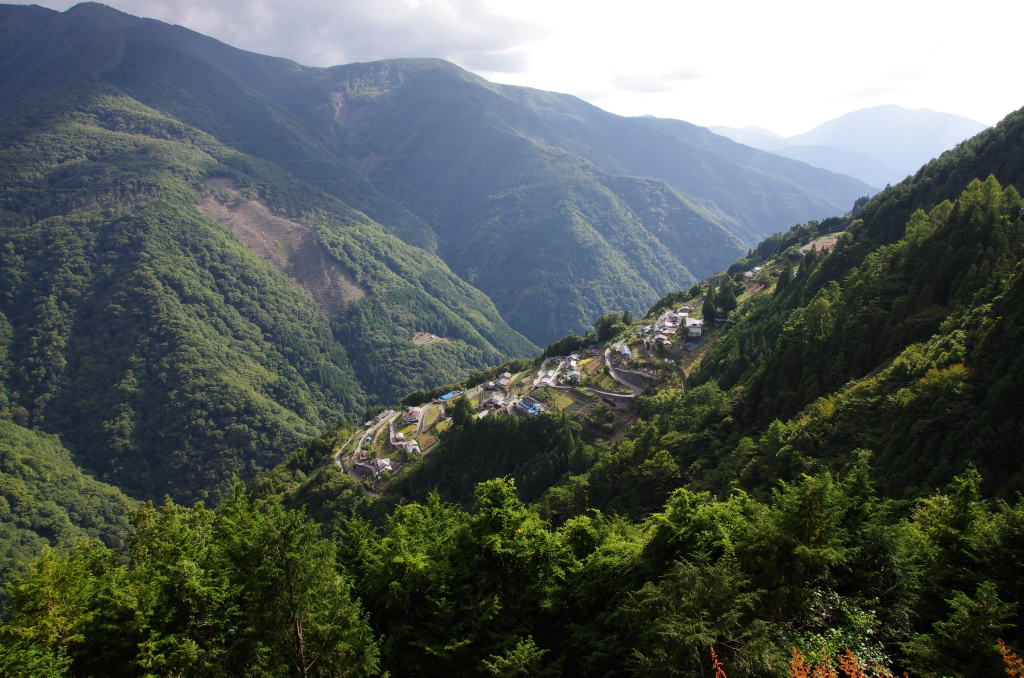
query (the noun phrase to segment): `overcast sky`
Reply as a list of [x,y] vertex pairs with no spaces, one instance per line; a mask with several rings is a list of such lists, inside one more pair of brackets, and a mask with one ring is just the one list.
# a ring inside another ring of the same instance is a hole
[[[994,0],[977,6],[940,0],[866,0],[838,2],[823,0],[702,0],[638,0],[611,2],[596,0],[109,0],[108,4],[130,13],[179,24],[248,50],[321,66],[394,57],[443,57],[494,81],[571,93],[614,113],[678,118],[702,125],[761,126],[787,136],[808,130],[827,120],[860,108],[886,104],[956,113],[990,125],[1024,104],[1024,81],[1018,73],[1024,40],[1024,0]],[[59,0],[44,0],[38,3],[61,11],[76,3]]]

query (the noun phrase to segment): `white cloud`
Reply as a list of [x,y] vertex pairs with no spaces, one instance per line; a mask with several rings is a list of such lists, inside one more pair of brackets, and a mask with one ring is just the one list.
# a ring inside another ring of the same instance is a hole
[[612,78],[611,83],[616,89],[640,94],[671,91],[682,81],[697,79],[701,76],[694,69],[681,69],[673,72],[660,75],[621,74]]
[[[323,66],[398,57],[436,57],[452,60],[471,68],[493,72],[517,72],[529,67],[528,54],[515,48],[544,34],[544,28],[526,19],[506,17],[483,0],[107,0],[110,5],[125,12],[180,25],[249,51],[286,57],[305,64]],[[63,10],[74,3],[59,0],[43,1],[44,5]]]

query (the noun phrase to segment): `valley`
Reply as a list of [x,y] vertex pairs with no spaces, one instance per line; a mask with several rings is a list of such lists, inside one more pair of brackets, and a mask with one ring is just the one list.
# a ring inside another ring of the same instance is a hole
[[944,152],[878,193],[865,182],[741,144],[679,119],[618,116],[570,95],[492,82],[442,59],[402,58],[318,68],[244,51],[183,28],[87,2],[64,11],[0,4],[0,591],[0,674],[34,677],[263,676],[653,676],[981,678],[1016,671],[1024,648],[1024,465],[1020,453],[1024,420],[1024,108]]

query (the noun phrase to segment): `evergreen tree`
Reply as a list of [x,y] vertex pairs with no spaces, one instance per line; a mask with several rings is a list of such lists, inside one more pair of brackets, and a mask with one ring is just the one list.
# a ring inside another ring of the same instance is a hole
[[733,285],[729,280],[725,280],[722,284],[716,304],[717,308],[728,313],[734,310],[738,307],[738,302],[735,293]]
[[792,265],[788,261],[784,266],[779,276],[776,287],[775,295],[781,294],[786,288],[792,280],[793,276]]
[[717,310],[715,303],[710,300],[704,302],[702,309],[702,315],[706,324],[714,323],[714,321]]

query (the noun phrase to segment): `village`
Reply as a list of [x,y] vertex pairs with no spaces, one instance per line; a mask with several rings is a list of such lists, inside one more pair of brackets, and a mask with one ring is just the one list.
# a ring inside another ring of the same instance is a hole
[[[334,451],[335,463],[374,492],[382,491],[394,476],[423,459],[437,444],[442,433],[452,425],[452,409],[464,399],[476,417],[533,417],[549,414],[565,415],[581,423],[584,438],[592,441],[603,439],[615,442],[624,438],[637,417],[636,398],[666,386],[681,387],[712,346],[729,321],[729,311],[716,311],[713,318],[703,318],[705,296],[691,293],[688,300],[629,324],[608,341],[591,343],[566,356],[547,356],[524,371],[495,373],[493,378],[464,389],[454,389],[419,404],[380,411]],[[756,266],[734,275],[735,285],[741,290],[737,297],[739,305],[773,287],[778,272]],[[804,245],[792,259],[798,261],[812,249],[826,250],[836,246],[837,233]],[[446,340],[433,334],[418,333],[417,344]]]
[[477,418],[505,416],[533,417],[545,414],[563,414],[580,421],[588,438],[622,439],[636,417],[635,399],[670,378],[684,378],[698,361],[728,318],[723,312],[708,321],[693,314],[699,303],[693,301],[663,312],[655,319],[633,324],[624,335],[602,344],[591,344],[570,355],[545,357],[539,364],[518,373],[503,372],[488,381],[464,390],[452,390],[420,405],[382,410],[335,451],[335,463],[356,479],[367,483],[373,491],[380,491],[397,473],[421,460],[435,446],[444,430],[451,426],[451,410],[456,401],[466,399]]

